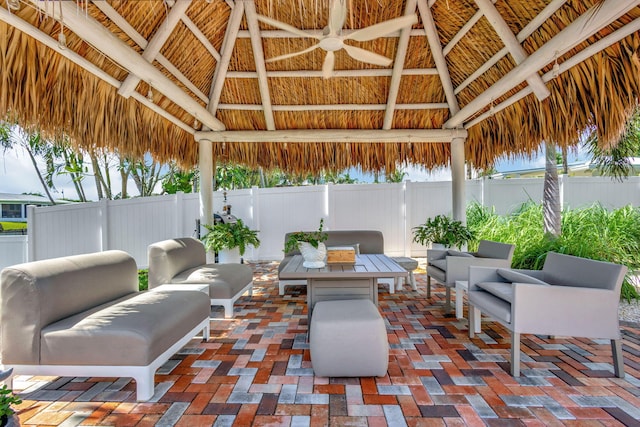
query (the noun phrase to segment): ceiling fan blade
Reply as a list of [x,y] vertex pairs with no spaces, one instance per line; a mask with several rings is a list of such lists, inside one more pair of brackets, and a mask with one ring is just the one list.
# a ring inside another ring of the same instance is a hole
[[367,50],[345,44],[343,47],[348,54],[353,58],[360,61],[376,65],[384,66],[388,66],[392,63],[392,59],[386,57]]
[[409,27],[418,22],[417,16],[414,14],[413,14],[389,20],[357,30],[345,37],[345,39],[349,39],[357,41],[368,41],[389,34],[406,27]]
[[331,6],[328,26],[330,35],[336,35],[342,28],[346,19],[346,4],[345,0],[332,0]]
[[320,39],[320,37],[304,31],[297,28],[293,26],[270,18],[262,15],[257,15],[257,19],[262,22],[272,26],[288,32],[294,34],[304,37],[311,38]]
[[333,51],[327,51],[327,52],[323,65],[322,70],[322,74],[324,79],[327,79],[331,77],[333,73],[335,61],[335,55]]
[[319,47],[319,44],[314,44],[314,45],[310,47],[300,51],[282,55],[265,60],[266,63],[274,62],[277,61],[290,58],[293,57],[307,53],[312,51]]

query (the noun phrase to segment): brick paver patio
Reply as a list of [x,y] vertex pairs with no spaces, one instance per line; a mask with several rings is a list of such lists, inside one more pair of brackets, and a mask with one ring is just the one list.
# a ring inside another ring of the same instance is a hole
[[22,425],[57,426],[280,426],[445,426],[640,425],[640,325],[622,325],[626,379],[614,378],[609,342],[605,340],[573,339],[548,339],[531,335],[523,336],[522,377],[513,379],[508,373],[509,333],[498,324],[483,321],[483,333],[473,340],[468,339],[467,323],[443,312],[444,289],[436,286],[433,300],[426,300],[425,274],[417,274],[418,292],[407,287],[395,294],[389,294],[385,286],[380,287],[380,309],[386,321],[391,350],[387,376],[380,378],[314,378],[306,338],[307,322],[304,287],[289,287],[285,296],[279,296],[275,271],[277,263],[255,264],[254,297],[241,297],[236,307],[236,319],[223,321],[222,310],[213,310],[211,339],[206,344],[194,340],[159,371],[156,377],[156,392],[151,402],[135,403],[133,383],[127,378],[87,378],[17,377],[13,385],[24,399],[19,415]]

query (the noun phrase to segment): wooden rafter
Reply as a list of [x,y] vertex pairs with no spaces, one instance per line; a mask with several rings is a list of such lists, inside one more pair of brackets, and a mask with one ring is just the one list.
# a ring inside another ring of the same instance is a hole
[[[272,105],[272,111],[383,111],[387,109],[387,104],[305,104],[301,105]],[[411,104],[395,104],[395,110],[423,110],[448,109],[448,103],[415,103]],[[262,104],[218,104],[218,110],[237,110],[260,111],[264,110]]]
[[[360,70],[334,70],[331,77],[381,77],[392,76],[393,70],[389,69],[362,69]],[[292,70],[290,71],[267,71],[266,73],[268,78],[310,78],[308,77],[322,78],[322,71],[318,70]],[[402,69],[401,76],[432,75],[438,75],[437,69],[433,68],[426,68],[422,69]],[[257,72],[251,71],[229,71],[226,78],[258,78]]]
[[[399,91],[403,68],[409,43],[411,28],[406,28],[401,31],[392,72],[386,109],[383,121],[383,129],[387,130],[392,128],[394,112]],[[405,7],[405,15],[415,14],[416,10],[416,0],[408,0]]]
[[230,15],[225,34],[222,46],[221,58],[216,67],[213,78],[208,101],[207,110],[213,114],[216,113],[223,87],[232,54],[244,11],[244,2],[240,2],[235,3]]
[[[70,49],[64,49],[60,47],[58,41],[20,18],[16,15],[0,7],[0,19],[32,37],[38,41],[74,63],[105,82],[116,88],[120,88],[121,82],[94,64]],[[194,129],[155,104],[147,100],[146,97],[134,91],[132,97],[142,104],[189,133],[194,133]]]
[[489,88],[466,105],[457,113],[445,122],[444,126],[449,128],[461,126],[467,120],[479,111],[487,106],[492,100],[497,99],[522,82],[535,70],[539,70],[551,62],[559,55],[587,39],[606,25],[640,4],[640,0],[621,1],[617,0],[606,0],[599,5],[591,8],[548,41],[540,48]]
[[226,126],[167,77],[162,72],[146,61],[134,50],[105,28],[92,17],[77,13],[77,6],[73,2],[55,1],[54,11],[47,11],[47,5],[37,0],[30,0],[39,10],[52,14],[55,19],[61,21],[76,34],[126,69],[130,72],[145,80],[150,86],[159,91],[179,106],[211,129],[223,130]]
[[454,91],[453,86],[448,68],[437,31],[429,5],[426,0],[418,0],[418,7],[432,54],[434,60],[442,83],[449,108],[452,116],[459,111],[459,106]]
[[194,136],[197,141],[204,140],[215,142],[237,142],[258,143],[266,141],[273,141],[293,143],[307,143],[326,142],[339,143],[343,142],[364,143],[396,143],[401,142],[424,143],[435,143],[450,142],[455,138],[466,138],[467,130],[457,129],[403,129],[381,130],[349,129],[301,130],[256,131],[222,131],[218,132],[208,131],[196,132]]
[[[490,0],[474,0],[482,12],[493,27],[498,35],[505,45],[517,64],[522,63],[528,56],[524,49],[511,31],[507,23]],[[531,75],[526,78],[528,84],[532,89],[538,99],[542,101],[550,95],[549,90],[535,70]]]
[[261,37],[260,36],[260,30],[254,3],[253,0],[243,0],[247,23],[251,37],[252,49],[258,77],[258,82],[267,128],[267,130],[274,130],[276,129],[274,120],[266,69]]
[[[155,59],[188,8],[191,4],[191,0],[177,0],[171,8],[164,22],[159,27],[157,31],[148,43],[142,55],[145,60],[150,63]],[[140,78],[130,73],[123,82],[118,92],[123,97],[128,98],[135,89],[140,80]]]
[[[141,35],[111,6],[105,1],[94,1],[93,4],[112,21],[139,46],[144,50],[147,46],[147,40]],[[208,97],[181,72],[165,57],[161,54],[159,54],[156,59],[159,63],[173,75],[181,83],[197,96],[204,102],[208,102]]]

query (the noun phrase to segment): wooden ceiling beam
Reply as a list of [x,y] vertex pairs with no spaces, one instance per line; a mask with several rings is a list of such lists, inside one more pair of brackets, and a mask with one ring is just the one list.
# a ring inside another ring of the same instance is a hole
[[[388,104],[315,104],[311,105],[272,105],[272,111],[381,111],[386,110]],[[394,109],[401,110],[421,110],[444,109],[448,109],[448,103],[413,103],[409,104],[396,104]],[[263,111],[263,105],[259,104],[218,104],[218,110],[230,110]]]
[[[76,2],[56,1],[42,2],[38,0],[30,0],[38,10],[51,14],[82,39],[128,71],[142,78],[156,90],[162,93],[170,100],[211,129],[224,130],[226,126],[199,103],[186,93],[159,70],[145,60],[133,49],[116,36],[110,32],[93,18],[83,13],[78,13]],[[55,4],[53,12],[47,10],[48,4]]]
[[[116,10],[105,1],[94,1],[93,4],[106,16],[139,46],[144,50],[147,46],[147,40],[138,33],[136,29],[131,26]],[[187,88],[204,102],[208,102],[208,97],[196,86],[181,72],[165,57],[160,53],[156,59],[170,73]]]
[[252,49],[258,77],[258,81],[267,130],[274,130],[276,129],[271,102],[270,92],[268,82],[263,49],[262,44],[262,40],[260,36],[260,30],[254,3],[253,0],[243,0],[246,19],[251,38]]
[[449,106],[451,117],[459,111],[459,106],[454,91],[453,86],[445,57],[443,53],[442,48],[430,7],[426,0],[418,0],[418,7],[431,51],[445,94],[446,99]]
[[[334,70],[331,78],[340,77],[390,77],[393,73],[392,69],[361,69],[357,70]],[[268,78],[323,78],[321,70],[291,70],[289,71],[265,71]],[[423,69],[402,69],[401,76],[420,75],[438,75],[437,69],[433,68],[427,68]],[[257,78],[258,74],[254,71],[229,71],[226,78]]]
[[[307,38],[300,35],[294,34],[283,30],[262,30],[261,33],[262,38],[267,39],[291,38],[290,39]],[[310,34],[309,38],[320,37],[323,35],[323,29],[304,29],[305,32]],[[410,36],[417,37],[424,37],[424,32],[419,29],[412,29],[410,32]],[[378,38],[396,38],[400,36],[400,31],[397,31],[382,35]],[[238,34],[238,38],[250,38],[249,30],[241,30]],[[345,29],[341,32],[343,36],[347,36],[357,30],[353,29]]]
[[[535,31],[567,1],[565,0],[552,0],[545,8],[520,31],[516,37],[519,43],[521,43]],[[454,91],[456,95],[466,87],[487,71],[501,59],[508,54],[508,48],[504,47],[478,69],[462,82]]]
[[[557,73],[552,70],[543,75],[542,78],[545,83],[550,81],[560,74],[588,59],[597,53],[618,42],[636,32],[640,31],[640,18],[638,18],[596,42],[560,64]],[[477,124],[490,117],[491,115],[503,110],[533,92],[532,88],[528,86],[499,104],[495,105],[492,111],[488,111],[476,117],[472,120],[466,123],[464,127],[467,129]]]
[[[94,64],[72,50],[67,48],[60,48],[58,41],[20,18],[15,14],[11,13],[5,9],[0,7],[0,19],[10,25],[23,32],[67,59],[115,88],[120,88],[121,82]],[[136,92],[131,96],[142,104],[189,133],[194,134],[194,129],[186,124],[157,105],[147,100],[145,96]]]
[[[383,129],[387,130],[392,128],[396,102],[398,97],[401,79],[409,43],[411,27],[401,30],[392,72],[384,118],[383,121]],[[416,13],[416,4],[417,0],[407,0],[405,8],[405,16],[411,15]]]
[[[494,29],[507,48],[517,64],[521,64],[528,56],[524,49],[512,32],[507,23],[490,0],[475,0],[477,5]],[[540,102],[550,96],[550,92],[538,74],[537,70],[525,79],[531,88]]]
[[216,142],[238,142],[255,143],[268,142],[309,143],[327,142],[338,143],[447,143],[456,138],[466,138],[467,130],[457,129],[398,129],[386,130],[364,129],[296,129],[294,130],[258,131],[201,131],[194,134],[196,141],[205,140]]
[[[191,3],[191,0],[177,0],[171,8],[165,19],[144,49],[142,56],[147,62],[152,63],[170,36]],[[128,98],[136,88],[141,79],[133,74],[129,74],[123,82],[118,91],[121,96]]]
[[535,70],[539,70],[547,65],[564,52],[568,51],[640,4],[640,0],[604,0],[603,2],[591,8],[548,41],[524,61],[504,76],[498,81],[466,105],[457,113],[444,123],[445,128],[455,128],[463,125],[465,121],[490,104],[492,100],[498,99],[510,90],[521,83]]
[[244,2],[235,3],[230,15],[227,25],[221,51],[221,58],[216,67],[211,86],[207,110],[213,114],[216,113],[231,58],[244,12]]

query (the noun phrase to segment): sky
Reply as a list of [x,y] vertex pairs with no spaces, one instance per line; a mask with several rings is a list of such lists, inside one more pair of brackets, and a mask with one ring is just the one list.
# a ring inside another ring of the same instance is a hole
[[[30,193],[45,193],[38,179],[28,154],[21,148],[0,152],[0,193],[11,193],[15,194]],[[450,172],[448,169],[441,170],[427,171],[419,167],[409,167],[404,170],[408,173],[404,180],[410,180],[414,182],[451,180]],[[497,162],[496,169],[500,172],[534,168],[544,167],[544,157],[541,153],[533,159],[503,160]],[[52,191],[52,197],[57,198],[64,198],[77,199],[77,195],[70,177],[62,175],[54,179],[56,189]],[[90,200],[98,200],[97,193],[92,178],[87,176],[85,187],[86,196]],[[587,160],[585,153],[570,153],[569,163]],[[111,175],[114,189],[120,189],[120,175],[114,170]],[[360,182],[373,182],[373,175],[351,174],[352,177],[356,176]],[[128,185],[128,189],[132,195],[137,195],[137,189],[131,179]],[[39,159],[39,167],[44,170],[44,163]]]

